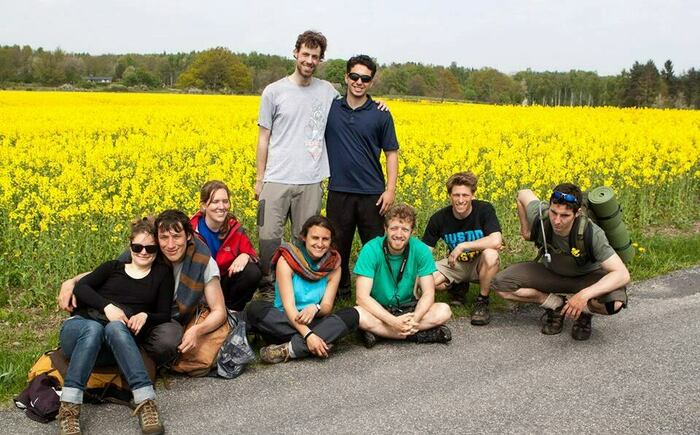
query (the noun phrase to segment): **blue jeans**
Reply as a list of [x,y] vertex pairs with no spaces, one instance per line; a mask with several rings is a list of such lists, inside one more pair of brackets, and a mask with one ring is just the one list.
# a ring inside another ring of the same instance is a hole
[[137,404],[147,399],[154,399],[155,395],[152,383],[145,368],[139,349],[131,332],[126,325],[118,321],[109,322],[105,327],[99,322],[78,316],[74,316],[64,322],[60,334],[60,344],[64,353],[70,360],[67,372],[64,381],[64,385],[61,401],[73,403],[82,403],[84,388],[95,366],[112,365],[116,362],[127,381]]

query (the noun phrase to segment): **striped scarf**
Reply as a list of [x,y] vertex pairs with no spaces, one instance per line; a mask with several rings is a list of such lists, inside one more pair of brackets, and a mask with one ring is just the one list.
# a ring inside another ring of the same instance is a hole
[[182,264],[175,300],[177,304],[178,312],[173,318],[185,323],[204,295],[204,272],[208,264],[211,256],[209,249],[206,244],[197,237],[192,237],[193,242],[188,245]]
[[325,254],[318,261],[314,263],[307,253],[305,246],[298,242],[291,244],[282,241],[281,246],[274,252],[271,262],[271,268],[274,272],[278,260],[283,257],[295,273],[308,281],[317,281],[325,277],[332,271],[337,268],[340,263],[340,255],[336,250],[331,249]]

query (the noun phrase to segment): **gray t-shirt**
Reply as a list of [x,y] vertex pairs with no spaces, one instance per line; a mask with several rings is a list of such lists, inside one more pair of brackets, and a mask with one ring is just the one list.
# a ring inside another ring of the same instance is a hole
[[[571,252],[568,235],[564,237],[554,234],[548,244],[554,248],[549,251],[552,260],[550,264],[544,263],[547,268],[560,275],[567,276],[578,276],[586,274],[601,268],[600,263],[608,259],[615,254],[614,249],[610,246],[603,230],[592,222],[592,251],[597,261],[594,263],[588,263],[582,266],[578,266]],[[526,211],[530,227],[531,229],[534,221],[539,215],[538,204],[542,204],[542,215],[547,216],[549,206],[548,202],[543,201],[533,200],[527,206]]]
[[263,91],[259,113],[258,125],[271,131],[267,160],[263,181],[290,184],[308,184],[317,183],[329,177],[329,167],[324,135],[329,111],[332,102],[338,95],[336,89],[327,81],[314,78],[308,86],[299,86],[286,77],[267,86]]

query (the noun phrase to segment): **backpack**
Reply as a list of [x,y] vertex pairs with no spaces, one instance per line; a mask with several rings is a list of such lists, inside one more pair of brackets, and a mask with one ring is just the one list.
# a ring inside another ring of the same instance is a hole
[[[587,192],[583,192],[583,198],[579,215],[575,219],[569,237],[569,245],[571,252],[564,253],[573,257],[578,267],[597,261],[593,252],[592,231],[591,223],[596,223],[603,231],[609,243],[625,264],[630,264],[634,255],[634,249],[625,225],[621,218],[622,210],[618,203],[614,203],[617,208],[613,214],[601,217],[597,216],[589,201]],[[534,241],[539,250],[539,255],[534,261],[538,261],[544,252],[541,227],[544,226],[544,233],[547,241],[551,242],[553,235],[553,229],[547,212],[541,218],[537,216],[532,224],[530,240]],[[546,250],[554,252],[561,253],[548,242]],[[613,190],[604,187],[594,189],[590,192],[597,192],[603,189]],[[612,219],[616,219],[612,225],[607,225]],[[613,240],[619,240],[616,245]]]
[[[85,401],[89,403],[103,403],[107,402],[121,404],[129,406],[132,396],[128,383],[117,366],[94,367],[86,385],[84,396]],[[28,372],[28,382],[43,374],[55,378],[62,388],[64,382],[64,378],[68,368],[69,361],[60,348],[44,352]],[[141,355],[150,378],[155,384],[156,372],[156,366],[152,359],[141,349]]]

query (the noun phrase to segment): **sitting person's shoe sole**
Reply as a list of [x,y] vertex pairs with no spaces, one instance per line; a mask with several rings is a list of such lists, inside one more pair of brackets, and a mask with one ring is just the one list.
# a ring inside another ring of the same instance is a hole
[[364,346],[368,349],[372,348],[376,345],[378,340],[376,336],[371,332],[358,329],[358,333],[361,340]]
[[420,343],[448,343],[451,339],[451,331],[446,325],[441,325],[430,329],[420,331],[414,334],[407,337],[406,339],[413,342]]

